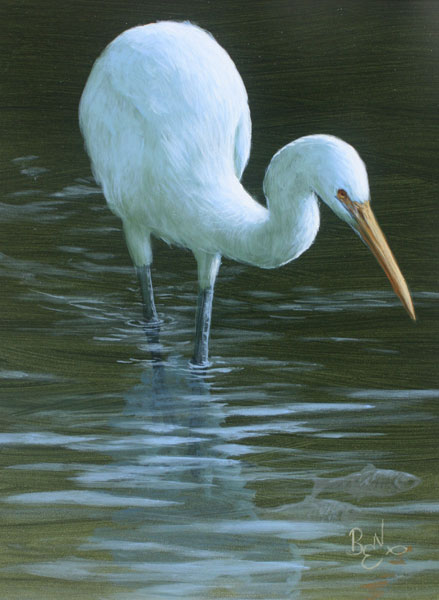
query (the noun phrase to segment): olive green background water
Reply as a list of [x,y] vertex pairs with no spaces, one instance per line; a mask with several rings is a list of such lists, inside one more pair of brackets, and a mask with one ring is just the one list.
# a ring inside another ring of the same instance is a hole
[[[206,598],[322,599],[413,598],[429,600],[438,597],[437,353],[438,273],[437,175],[439,7],[437,2],[256,1],[248,2],[114,2],[39,2],[3,0],[0,10],[1,46],[0,245],[0,456],[1,478],[0,597],[8,600]],[[77,104],[92,63],[105,45],[126,27],[161,19],[190,19],[209,30],[234,59],[248,89],[253,122],[252,156],[244,177],[246,187],[261,201],[263,172],[275,150],[300,135],[323,132],[336,135],[356,146],[368,166],[374,210],[412,290],[418,317],[416,325],[407,317],[374,259],[353,233],[323,206],[321,230],[313,247],[299,260],[272,272],[224,261],[217,283],[211,345],[212,368],[204,375],[191,373],[187,363],[191,353],[196,292],[196,267],[191,253],[156,242],[153,276],[159,313],[164,321],[161,336],[164,365],[154,366],[142,327],[138,287],[117,219],[110,214],[93,180],[77,126]],[[384,521],[384,545],[369,549],[372,558],[352,554],[350,531],[356,526],[363,531],[362,544],[372,544]]]

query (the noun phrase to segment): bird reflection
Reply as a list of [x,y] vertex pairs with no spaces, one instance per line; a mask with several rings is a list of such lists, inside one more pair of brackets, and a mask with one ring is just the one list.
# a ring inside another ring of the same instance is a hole
[[[114,462],[108,466],[106,482],[116,488],[134,489],[136,496],[144,496],[159,503],[148,508],[138,505],[114,513],[114,526],[99,530],[87,547],[111,550],[114,561],[130,570],[132,584],[145,586],[149,597],[203,598],[224,596],[236,598],[286,597],[299,598],[298,586],[303,565],[296,546],[263,526],[254,503],[254,493],[247,485],[245,464],[238,458],[230,458],[223,399],[214,393],[208,372],[199,372],[179,365],[178,360],[164,362],[159,343],[152,348],[150,368],[142,374],[141,382],[125,395],[125,409],[110,426],[127,433],[119,447],[107,450]],[[92,484],[93,473],[89,473],[88,485]]]

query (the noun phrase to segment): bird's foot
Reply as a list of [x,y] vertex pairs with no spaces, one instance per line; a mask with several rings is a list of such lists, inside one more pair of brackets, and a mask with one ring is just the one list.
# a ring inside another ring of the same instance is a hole
[[200,371],[205,370],[212,366],[212,362],[208,360],[199,360],[194,357],[189,361],[189,364],[190,368],[196,370]]
[[147,328],[151,329],[155,329],[159,328],[163,324],[163,320],[161,319],[156,315],[152,317],[148,316],[149,315],[144,314],[144,326]]

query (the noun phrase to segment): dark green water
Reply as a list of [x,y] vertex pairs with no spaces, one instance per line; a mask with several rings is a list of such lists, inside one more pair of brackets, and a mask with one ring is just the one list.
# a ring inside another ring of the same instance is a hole
[[[0,9],[1,74],[0,325],[1,597],[8,600],[85,599],[301,599],[436,598],[438,585],[437,364],[438,268],[437,177],[439,8],[437,2],[140,2],[38,2],[4,0]],[[157,242],[153,272],[158,309],[164,321],[161,337],[165,365],[154,368],[142,327],[139,291],[117,219],[110,214],[92,178],[77,126],[77,103],[93,60],[114,36],[131,25],[167,18],[192,20],[210,30],[235,60],[248,89],[253,121],[253,149],[244,184],[260,199],[264,169],[276,149],[300,135],[321,132],[334,134],[354,144],[368,165],[374,209],[412,291],[419,320],[415,325],[407,317],[374,259],[356,237],[323,206],[321,230],[313,247],[300,259],[274,272],[223,261],[216,290],[211,347],[213,366],[203,377],[189,371],[196,299],[196,268],[191,254]]]

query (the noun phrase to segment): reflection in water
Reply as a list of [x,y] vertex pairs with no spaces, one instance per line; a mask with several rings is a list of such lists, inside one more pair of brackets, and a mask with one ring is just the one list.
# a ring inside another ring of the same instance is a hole
[[[15,34],[3,36],[5,59],[1,156],[2,188],[0,199],[1,248],[0,447],[2,534],[0,549],[1,599],[19,600],[169,600],[173,598],[299,600],[356,599],[433,600],[439,587],[437,438],[438,369],[437,208],[437,26],[432,3],[320,3],[316,13],[307,2],[235,3],[227,16],[221,3],[191,3],[163,2],[81,3],[81,12],[67,2],[48,15],[38,3],[6,1],[2,24]],[[191,353],[196,286],[196,267],[190,254],[158,244],[154,277],[157,305],[164,322],[161,337],[166,365],[153,368],[142,328],[140,297],[117,219],[111,215],[92,179],[77,124],[77,102],[92,61],[115,33],[148,19],[192,18],[231,48],[251,94],[255,119],[253,159],[245,174],[246,186],[262,199],[260,184],[268,157],[285,141],[311,131],[330,131],[361,147],[370,167],[375,207],[413,288],[419,320],[413,327],[365,250],[326,213],[317,243],[298,261],[273,273],[224,261],[219,276],[212,331],[215,368],[199,380],[184,367]],[[351,552],[351,528],[360,528],[367,545],[379,534],[384,519],[384,545],[413,548],[401,557],[383,556],[378,548],[367,564],[383,563],[369,572]],[[410,477],[398,487],[396,473],[414,474],[421,482]]]
[[[112,550],[115,562],[132,570],[134,561],[137,565],[131,581],[146,586],[144,592],[150,598],[204,598],[208,597],[259,598],[267,597],[294,598],[303,567],[297,548],[280,534],[285,532],[258,519],[253,501],[254,493],[246,487],[245,468],[239,459],[228,457],[226,438],[217,434],[225,419],[224,404],[210,395],[210,386],[204,375],[176,367],[170,368],[156,362],[150,374],[144,374],[142,383],[126,396],[127,403],[123,418],[112,424],[115,429],[129,432],[126,439],[128,446],[106,450],[114,457],[114,464],[104,473],[89,473],[80,480],[89,486],[104,481],[119,489],[129,488],[156,500],[174,503],[159,510],[147,511],[131,508],[114,516],[118,527],[98,531],[87,547]],[[129,446],[129,441],[141,436],[141,445]]]
[[[234,418],[273,419],[264,432],[286,432],[292,412],[311,413],[322,408],[320,404],[293,402],[284,406],[269,406],[266,401],[249,407],[230,406],[222,394],[212,393],[212,373],[194,372],[174,361],[160,362],[158,344],[154,349],[154,359],[142,376],[142,382],[125,395],[125,408],[109,422],[110,432],[91,435],[59,435],[53,432],[2,434],[0,442],[6,445],[63,446],[80,453],[89,451],[111,457],[110,463],[47,463],[13,465],[14,470],[75,471],[70,477],[77,489],[13,494],[6,499],[17,506],[80,506],[112,510],[110,520],[81,542],[76,550],[89,556],[23,564],[18,569],[38,577],[112,583],[111,598],[270,598],[302,598],[304,576],[312,569],[331,569],[331,561],[315,559],[322,551],[332,556],[346,555],[346,536],[351,526],[383,517],[382,509],[355,505],[336,499],[320,498],[322,494],[352,495],[359,499],[368,496],[391,496],[415,487],[420,479],[407,473],[367,466],[361,470],[341,477],[318,477],[309,472],[294,469],[294,457],[288,475],[257,464],[257,455],[268,448],[247,445],[246,439],[264,434],[263,428],[253,424],[235,425]],[[290,477],[290,495],[300,497],[300,481],[313,485],[311,494],[302,493],[302,500],[276,507],[262,509],[255,501],[254,483],[280,479]],[[354,404],[327,405],[329,411],[354,409]],[[405,506],[408,514],[424,510],[415,504]],[[311,433],[316,430],[302,421],[299,431]],[[107,554],[107,560],[95,558],[103,552]]]
[[[12,592],[23,580],[38,600],[42,581],[59,586],[47,600],[65,597],[65,588],[73,582],[72,597],[109,600],[190,598],[275,599],[337,597],[340,589],[355,598],[359,583],[371,582],[357,558],[348,555],[351,527],[359,527],[371,538],[384,517],[386,537],[393,544],[412,544],[413,550],[402,566],[385,562],[382,569],[398,578],[414,577],[438,569],[431,551],[439,506],[426,490],[433,475],[412,461],[421,446],[425,457],[434,455],[427,442],[437,439],[430,407],[439,393],[413,348],[417,335],[424,344],[425,333],[417,329],[409,348],[404,345],[406,325],[373,326],[381,310],[398,310],[390,292],[351,290],[299,285],[290,276],[273,281],[264,271],[253,280],[241,266],[223,265],[218,294],[214,368],[202,375],[186,368],[193,322],[196,267],[180,254],[185,272],[170,269],[165,247],[155,290],[163,318],[162,346],[150,331],[148,344],[140,321],[141,308],[128,260],[123,254],[117,220],[102,210],[102,197],[90,179],[74,178],[43,189],[50,170],[24,174],[20,170],[43,165],[33,156],[14,162],[20,182],[1,202],[0,217],[10,238],[0,267],[13,333],[7,336],[1,368],[3,429],[0,440],[6,521],[14,528],[14,540],[5,550],[8,598],[22,600],[22,589],[15,597]],[[434,291],[417,292],[417,304],[425,315],[438,301]],[[20,240],[42,235],[44,251],[35,254],[24,251]],[[410,389],[404,375],[409,365],[420,372],[417,389]],[[325,282],[328,266],[324,261],[319,281]],[[399,379],[393,369],[402,366]],[[409,427],[415,435],[403,437]]]
[[[112,463],[104,466],[74,464],[65,467],[78,469],[73,481],[85,489],[73,491],[56,491],[26,493],[9,496],[7,500],[17,504],[82,505],[120,508],[113,516],[113,526],[97,530],[80,549],[94,551],[109,550],[113,558],[111,564],[72,560],[33,564],[24,568],[28,572],[48,577],[76,577],[120,581],[150,598],[204,598],[208,597],[253,598],[295,598],[304,565],[297,548],[290,540],[319,538],[323,533],[310,522],[299,527],[281,525],[278,521],[259,519],[254,503],[254,493],[246,487],[245,465],[237,458],[230,458],[227,431],[220,429],[225,419],[224,403],[210,395],[210,386],[204,375],[176,366],[171,367],[155,362],[151,371],[142,375],[143,382],[126,395],[125,412],[110,424],[116,434],[108,437],[45,435],[47,443],[62,444],[78,450],[92,449],[112,457]],[[12,444],[43,442],[37,434],[29,436],[5,434],[0,441]],[[32,465],[37,469],[63,469],[61,464]],[[27,469],[26,464],[14,468]],[[112,492],[99,491],[102,487]]]

